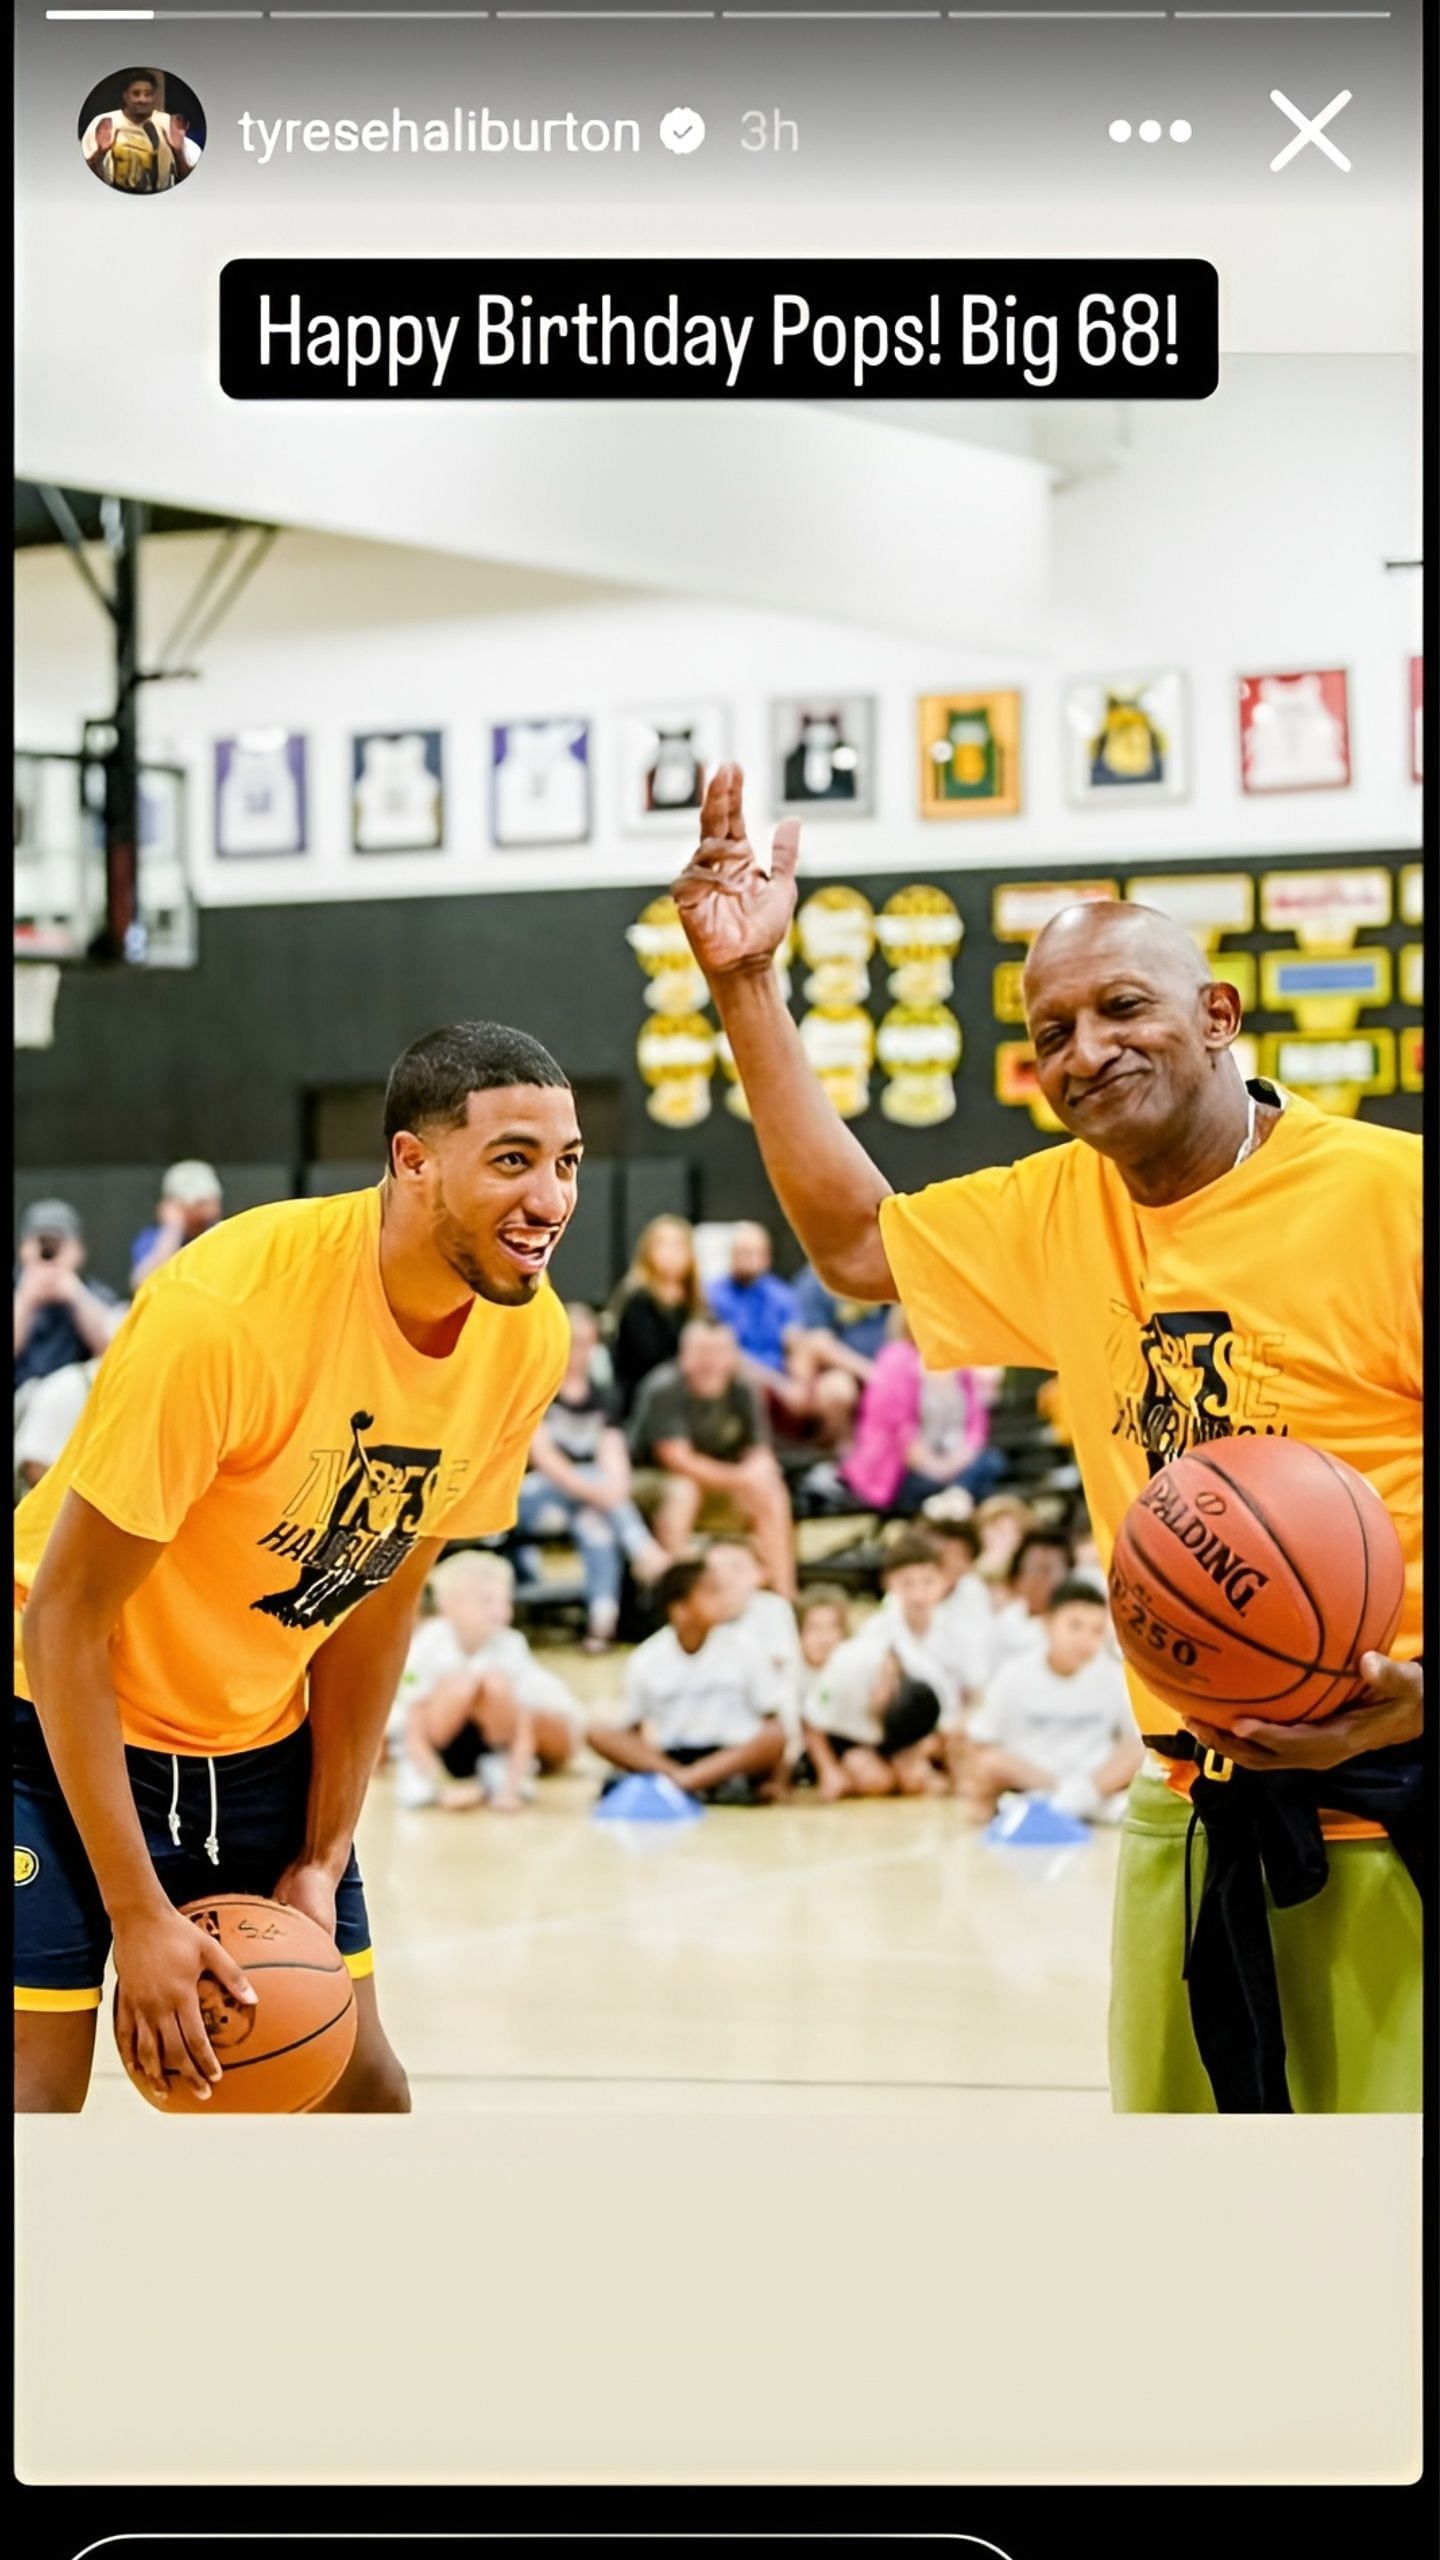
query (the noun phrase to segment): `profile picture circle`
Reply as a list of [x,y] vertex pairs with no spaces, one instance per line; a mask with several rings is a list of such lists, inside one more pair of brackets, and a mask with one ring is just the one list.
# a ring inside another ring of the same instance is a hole
[[202,157],[206,135],[205,113],[196,92],[174,73],[158,67],[129,64],[92,87],[81,108],[77,129],[82,156],[95,178],[118,194],[141,196],[166,192],[192,176]]

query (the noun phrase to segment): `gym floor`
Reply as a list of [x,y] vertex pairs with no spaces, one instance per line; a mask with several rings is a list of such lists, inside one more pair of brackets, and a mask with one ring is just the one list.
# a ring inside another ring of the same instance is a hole
[[[504,2104],[520,2085],[588,2110],[613,2102],[616,2091],[664,2084],[678,2104],[707,2109],[718,2088],[761,2089],[804,2112],[818,2090],[1041,2090],[1105,2109],[1105,2006],[1116,1833],[1099,1833],[1076,1849],[994,1849],[947,1798],[824,1806],[809,1790],[781,1808],[708,1809],[698,1823],[652,1829],[593,1821],[601,1769],[587,1754],[572,1774],[540,1782],[534,1804],[518,1816],[397,1809],[389,1769],[373,1783],[357,1841],[375,1935],[377,1988],[388,2032],[409,2073],[416,2112],[471,2113]],[[598,1712],[620,1687],[620,1662],[547,1647],[542,1656]],[[107,2033],[100,2034],[92,2111],[137,2109]]]

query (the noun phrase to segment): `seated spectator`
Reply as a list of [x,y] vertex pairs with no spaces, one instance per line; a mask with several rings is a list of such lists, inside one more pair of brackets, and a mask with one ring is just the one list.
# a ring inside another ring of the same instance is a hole
[[1012,1656],[1042,1650],[1047,1635],[1047,1615],[1052,1595],[1061,1582],[1071,1577],[1071,1552],[1067,1538],[1057,1530],[1033,1528],[1018,1543],[1005,1586],[1006,1596],[993,1621],[990,1677]]
[[889,1338],[877,1356],[861,1399],[852,1448],[838,1466],[841,1482],[870,1509],[909,1516],[945,1488],[959,1488],[974,1496],[992,1485],[1001,1462],[988,1448],[988,1401],[973,1371],[926,1372],[902,1309],[896,1307],[887,1321]]
[[998,1670],[971,1725],[957,1788],[971,1817],[988,1822],[1006,1793],[1044,1794],[1058,1810],[1085,1821],[1114,1823],[1123,1819],[1129,1785],[1141,1766],[1144,1749],[1134,1727],[1122,1668],[1106,1648],[1108,1604],[1088,1581],[1067,1577],[1050,1593],[1042,1647],[1016,1656]]
[[506,1559],[484,1550],[462,1550],[441,1560],[428,1580],[437,1614],[418,1623],[399,1687],[390,1730],[402,1753],[398,1799],[410,1807],[436,1802],[455,1811],[487,1801],[497,1811],[517,1811],[536,1767],[546,1774],[565,1767],[577,1745],[580,1723],[577,1705],[564,1683],[536,1661],[524,1636],[512,1626],[513,1574]]
[[711,1314],[734,1333],[745,1361],[777,1382],[786,1375],[788,1342],[799,1329],[795,1290],[772,1270],[772,1242],[764,1226],[745,1220],[733,1228],[729,1276],[714,1282],[709,1291]]
[[975,1507],[975,1521],[981,1537],[979,1570],[997,1608],[1005,1601],[1011,1565],[1022,1538],[1039,1524],[1032,1506],[1019,1494],[1000,1490],[983,1498]]
[[723,1534],[707,1540],[704,1551],[730,1604],[730,1620],[755,1643],[785,1689],[787,1737],[798,1746],[802,1660],[795,1607],[777,1593],[764,1587],[760,1558],[750,1539]]
[[[812,1585],[802,1593],[795,1606],[802,1662],[800,1692],[801,1752],[790,1773],[796,1783],[821,1785],[819,1768],[805,1741],[806,1728],[815,1726],[812,1702],[822,1674],[832,1655],[852,1634],[849,1600],[839,1586]],[[833,1771],[829,1783],[821,1787],[822,1797],[834,1802],[845,1790]]]
[[130,1287],[133,1294],[186,1244],[221,1221],[224,1213],[221,1184],[212,1167],[200,1160],[183,1160],[171,1166],[164,1175],[154,1221],[140,1232],[130,1250]]
[[630,1458],[611,1394],[593,1384],[591,1370],[599,1339],[597,1319],[586,1305],[568,1307],[571,1332],[570,1361],[556,1397],[534,1437],[518,1507],[518,1527],[525,1539],[572,1535],[578,1548],[585,1582],[588,1619],[585,1651],[605,1651],[615,1638],[626,1561],[642,1583],[652,1582],[667,1563],[666,1551],[652,1535],[632,1498]]
[[887,1605],[874,1613],[859,1634],[836,1646],[808,1688],[803,1719],[804,1739],[821,1794],[829,1802],[847,1796],[916,1795],[943,1791],[948,1783],[941,1766],[946,1737],[958,1729],[960,1700],[933,1646],[934,1621],[945,1587],[935,1544],[916,1531],[895,1540],[880,1568]]
[[728,1616],[733,1602],[710,1558],[690,1556],[669,1565],[655,1589],[667,1625],[636,1648],[628,1663],[624,1710],[618,1720],[591,1724],[586,1735],[592,1749],[618,1772],[663,1775],[681,1790],[709,1802],[754,1804],[774,1796],[785,1751],[784,1685],[759,1650]]
[[808,1335],[819,1337],[828,1345],[832,1359],[856,1363],[855,1373],[862,1383],[885,1341],[890,1307],[835,1296],[806,1262],[793,1283],[798,1321]]
[[[787,1440],[809,1441],[818,1449],[836,1449],[848,1443],[863,1382],[872,1362],[849,1350],[833,1333],[805,1326],[797,1287],[773,1273],[771,1240],[763,1225],[742,1221],[732,1234],[730,1276],[712,1283],[709,1293],[712,1313],[736,1333],[751,1381],[763,1392],[770,1419]],[[812,1277],[813,1291],[834,1305]]]
[[14,1442],[14,1462],[19,1491],[17,1499],[34,1486],[58,1459],[81,1415],[99,1365],[98,1359],[73,1364],[32,1381],[22,1401]]
[[14,1389],[73,1365],[82,1365],[102,1353],[123,1320],[126,1309],[103,1283],[82,1278],[87,1255],[82,1225],[76,1211],[62,1200],[35,1202],[23,1215],[14,1280]]
[[990,1675],[993,1660],[995,1615],[987,1588],[977,1572],[981,1541],[973,1518],[925,1514],[922,1531],[939,1553],[944,1591],[936,1609],[929,1642],[964,1706],[978,1703]]
[[800,1595],[795,1610],[802,1665],[801,1676],[802,1713],[819,1674],[838,1646],[851,1635],[850,1607],[847,1595],[840,1587],[814,1584]]
[[640,1235],[630,1268],[611,1302],[613,1333],[610,1347],[613,1373],[622,1416],[629,1417],[644,1381],[658,1368],[676,1360],[685,1323],[708,1312],[696,1261],[693,1231],[687,1219],[667,1214],[651,1221]]
[[697,1530],[740,1526],[754,1537],[766,1582],[784,1597],[792,1600],[796,1588],[793,1523],[783,1477],[768,1442],[767,1428],[756,1392],[742,1375],[739,1348],[728,1329],[710,1320],[694,1320],[684,1328],[678,1360],[651,1373],[641,1393],[631,1424],[631,1448],[638,1468],[649,1472],[636,1480],[637,1500],[654,1502],[653,1525],[657,1539],[673,1558],[686,1550]]
[[793,1285],[798,1327],[786,1337],[786,1383],[772,1386],[786,1425],[807,1435],[819,1449],[837,1451],[849,1444],[860,1396],[885,1337],[889,1308],[834,1298],[807,1264]]

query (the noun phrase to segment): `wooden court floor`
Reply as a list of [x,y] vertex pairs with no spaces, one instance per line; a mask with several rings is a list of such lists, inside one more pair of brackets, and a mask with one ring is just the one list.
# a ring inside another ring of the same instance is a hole
[[[535,1804],[518,1816],[398,1809],[388,1771],[372,1785],[358,1840],[374,1931],[377,1985],[388,2030],[409,2071],[416,2111],[462,2113],[501,2106],[521,2086],[588,2109],[649,2089],[704,2106],[728,2086],[804,2109],[824,2091],[1033,2091],[1105,2103],[1105,1998],[1117,1835],[1105,1831],[1071,1850],[992,1847],[947,1799],[823,1805],[810,1792],[776,1809],[708,1809],[697,1824],[655,1829],[595,1822],[599,1767],[587,1758],[574,1772],[540,1783]],[[597,1709],[619,1684],[619,1661],[545,1654]],[[91,2108],[139,2108],[102,2033]]]

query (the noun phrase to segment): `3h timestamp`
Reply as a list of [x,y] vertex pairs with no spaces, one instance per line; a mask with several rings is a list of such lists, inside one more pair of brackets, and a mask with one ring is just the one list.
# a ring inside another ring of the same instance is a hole
[[757,109],[741,112],[741,147],[748,152],[798,152],[801,143],[798,122],[782,115],[778,109]]

